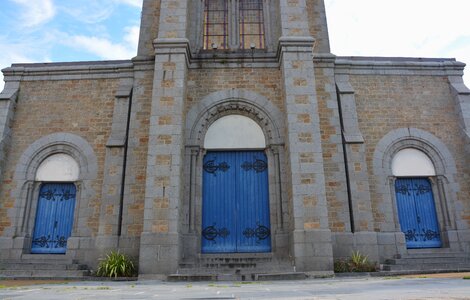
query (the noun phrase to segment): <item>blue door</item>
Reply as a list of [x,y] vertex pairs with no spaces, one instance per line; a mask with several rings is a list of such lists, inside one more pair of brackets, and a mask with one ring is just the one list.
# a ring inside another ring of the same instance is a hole
[[407,248],[437,248],[442,246],[436,212],[431,185],[428,179],[424,178],[403,178],[396,180],[395,186],[398,211],[401,229],[404,232],[407,245]]
[[74,213],[76,194],[76,186],[72,183],[47,183],[42,185],[39,194],[35,224],[33,236],[31,253],[54,254],[65,254],[67,246],[67,240],[71,235]]
[[214,151],[205,155],[203,165],[203,190],[202,253],[271,252],[271,240],[269,207],[267,158],[263,151]]

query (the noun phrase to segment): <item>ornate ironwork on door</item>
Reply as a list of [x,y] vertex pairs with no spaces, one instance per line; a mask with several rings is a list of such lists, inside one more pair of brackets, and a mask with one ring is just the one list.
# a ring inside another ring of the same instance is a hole
[[211,160],[210,160],[204,163],[203,169],[208,173],[214,174],[215,175],[217,171],[226,172],[230,169],[230,166],[225,162],[221,162],[218,164],[215,163],[215,159]]
[[[203,190],[202,253],[256,252],[271,252],[271,238],[269,212],[267,158],[263,151],[215,151],[207,153],[204,159]],[[217,176],[213,175],[217,172]]]
[[42,185],[39,194],[36,217],[32,243],[31,253],[49,253],[60,254],[66,252],[67,244],[67,239],[71,236],[76,195],[76,189],[74,184],[70,183],[48,183]]
[[269,228],[263,225],[261,225],[257,224],[259,225],[255,228],[247,228],[243,231],[243,235],[247,238],[257,238],[257,242],[259,243],[261,241],[266,239],[270,237],[271,233]]
[[225,227],[220,229],[217,228],[215,224],[211,226],[209,226],[203,229],[202,234],[203,238],[209,241],[211,241],[215,243],[215,239],[218,237],[225,238],[229,236],[230,235],[230,231],[226,228]]
[[245,161],[241,166],[242,169],[246,171],[254,170],[254,171],[258,173],[263,172],[267,169],[267,165],[266,161],[265,161],[258,159],[257,160],[256,157],[254,162]]
[[434,248],[442,246],[433,195],[431,185],[428,179],[424,178],[401,178],[396,180],[395,185],[398,212],[401,228],[405,235],[406,242],[408,248]]

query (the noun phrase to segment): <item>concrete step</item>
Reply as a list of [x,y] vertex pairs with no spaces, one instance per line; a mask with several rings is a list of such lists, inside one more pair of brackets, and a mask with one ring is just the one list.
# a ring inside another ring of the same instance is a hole
[[167,276],[167,280],[172,282],[183,281],[262,281],[285,280],[302,280],[307,278],[307,274],[300,272],[281,272],[277,273],[265,273],[257,274],[259,273],[245,274],[225,274],[221,273],[215,274],[201,274],[197,273],[193,274],[174,274]]
[[33,263],[38,263],[47,262],[51,264],[70,264],[77,263],[77,261],[70,258],[64,255],[50,254],[23,254],[20,259],[15,260],[11,260],[11,261],[16,262],[21,262],[25,261]]
[[397,256],[396,259],[423,259],[430,258],[428,259],[443,258],[459,258],[463,259],[468,258],[470,259],[470,255],[461,252],[457,252],[451,253],[453,252],[445,253],[440,253],[442,252],[434,253],[430,253],[424,252],[422,253],[416,252],[414,253],[410,253],[402,255]]
[[179,273],[182,273],[207,272],[215,273],[223,271],[230,272],[242,272],[246,273],[261,272],[272,272],[274,271],[291,272],[294,270],[290,262],[282,262],[274,261],[269,263],[265,262],[241,263],[228,263],[212,264],[190,263],[184,263],[180,264]]
[[215,254],[203,255],[199,257],[198,261],[188,262],[181,263],[177,273],[168,276],[168,280],[173,281],[189,281],[212,280],[226,281],[229,280],[233,281],[256,280],[276,280],[276,278],[305,278],[305,273],[296,273],[290,262],[286,261],[281,261],[274,259],[271,253],[261,253],[259,254],[229,254],[225,255]]
[[441,249],[409,249],[407,254],[402,255],[398,255],[393,259],[388,259],[382,267],[382,270],[388,272],[411,272],[430,271],[434,272],[439,271],[445,272],[450,270],[457,271],[461,271],[470,270],[470,257],[466,254],[462,252],[456,252],[450,249],[443,248]]
[[393,259],[389,259],[385,261],[386,264],[395,265],[399,265],[420,264],[434,263],[451,264],[455,264],[465,262],[467,261],[463,258],[457,257],[437,257],[433,258],[411,258]]
[[45,279],[54,278],[82,278],[86,276],[90,275],[88,270],[13,270],[0,270],[0,278],[4,279],[15,278],[13,279],[32,278],[41,278]]
[[219,268],[189,268],[191,269],[182,268],[178,269],[178,274],[188,275],[193,274],[213,275],[216,274],[238,274],[242,275],[268,273],[288,273],[294,271],[292,267],[288,268],[283,268],[261,267],[249,269],[241,269]]
[[71,259],[64,255],[54,255],[32,254],[23,254],[20,259],[4,260],[0,260],[0,278],[17,279],[30,279],[34,278],[41,279],[82,279],[91,274],[86,265],[80,264],[75,260]]
[[383,265],[383,271],[421,271],[442,270],[446,270],[465,271],[470,270],[470,263],[447,263],[449,264],[443,263],[426,263],[424,264],[409,264],[387,265],[389,264]]
[[87,266],[79,264],[52,264],[41,262],[43,263],[35,263],[20,261],[22,262],[0,262],[0,270],[87,270]]

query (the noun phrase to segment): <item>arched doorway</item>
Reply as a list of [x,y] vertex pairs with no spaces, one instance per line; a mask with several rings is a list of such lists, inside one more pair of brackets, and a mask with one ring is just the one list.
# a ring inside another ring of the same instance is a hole
[[74,183],[79,179],[79,165],[72,157],[66,154],[55,154],[46,158],[38,167],[35,180],[41,184],[39,192],[31,249],[31,253],[36,254],[65,254],[67,247],[67,240],[71,235],[74,216],[76,197],[76,187]]
[[405,148],[396,153],[392,161],[392,170],[393,174],[396,178],[395,185],[396,200],[399,220],[401,229],[405,236],[407,248],[437,248],[442,246],[439,226],[433,192],[430,177],[436,176],[435,168],[431,160],[426,154],[419,150],[412,148]]
[[203,159],[203,171],[201,249],[202,253],[246,253],[271,252],[271,234],[268,179],[268,164],[265,152],[266,142],[264,134],[259,125],[250,118],[240,115],[229,115],[220,118],[213,123],[206,132],[204,143],[206,153]]

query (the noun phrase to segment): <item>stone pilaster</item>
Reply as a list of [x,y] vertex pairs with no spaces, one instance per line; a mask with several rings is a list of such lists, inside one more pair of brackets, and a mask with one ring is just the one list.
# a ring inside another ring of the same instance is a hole
[[288,188],[289,208],[291,216],[291,251],[298,271],[327,271],[332,270],[332,257],[331,234],[329,227],[325,189],[325,185],[319,117],[314,74],[313,53],[314,39],[309,36],[308,19],[305,0],[280,0],[282,37],[280,39],[281,66],[285,97],[287,156],[288,174],[291,183]]
[[132,78],[126,78],[121,81],[115,96],[112,127],[111,134],[106,145],[106,152],[101,202],[100,224],[97,242],[98,249],[115,249],[118,245],[118,236],[121,232],[120,212],[124,203],[121,203],[121,197],[123,185],[123,177],[125,173],[125,159],[127,143],[127,131],[130,101],[133,82]]
[[176,272],[178,265],[180,248],[179,233],[179,209],[182,195],[183,173],[182,163],[183,153],[183,117],[189,46],[189,42],[185,37],[186,29],[187,1],[177,0],[163,0],[161,4],[161,15],[158,38],[154,41],[155,53],[155,67],[150,121],[144,216],[144,231],[141,238],[140,261],[140,273],[144,275],[149,274],[170,274]]
[[459,119],[462,130],[462,134],[466,142],[466,149],[467,153],[470,153],[470,90],[465,85],[461,74],[457,75],[453,75],[449,76],[449,81],[453,98],[454,98],[455,107],[455,111]]
[[6,156],[6,152],[11,140],[11,131],[10,126],[13,119],[17,99],[19,91],[19,81],[11,81],[6,77],[6,83],[4,89],[0,94],[0,179],[4,174],[4,165]]
[[349,76],[345,74],[335,76],[335,78],[342,128],[343,143],[345,154],[344,158],[347,165],[346,172],[346,177],[349,182],[349,191],[348,195],[349,201],[351,232],[354,234],[336,234],[336,240],[337,254],[341,256],[349,256],[352,251],[358,251],[368,255],[371,260],[378,261],[377,235],[373,230],[373,220],[371,200],[369,186],[369,180],[366,156],[365,142],[359,128],[356,106],[355,92],[349,81]]

